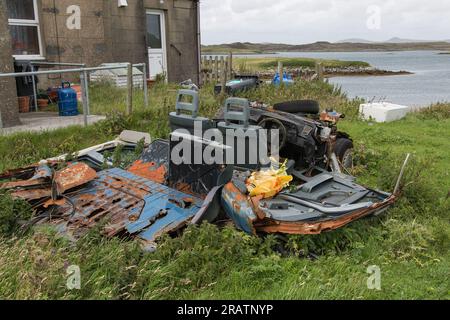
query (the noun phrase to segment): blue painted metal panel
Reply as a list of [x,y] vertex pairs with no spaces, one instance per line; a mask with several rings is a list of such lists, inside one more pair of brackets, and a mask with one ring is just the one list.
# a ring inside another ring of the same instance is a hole
[[[203,200],[135,175],[122,169],[115,168],[99,172],[98,178],[92,181],[84,188],[68,196],[75,207],[75,211],[68,221],[63,222],[65,230],[71,230],[80,227],[89,227],[95,225],[103,218],[107,218],[108,222],[104,229],[107,235],[111,236],[125,232],[143,239],[147,242],[153,242],[163,233],[174,231],[191,220],[203,205]],[[70,207],[66,206],[61,209],[66,212]]]
[[230,219],[232,219],[236,226],[241,230],[249,234],[256,234],[253,223],[257,218],[256,214],[255,214],[251,205],[246,196],[241,193],[230,183],[223,188],[222,195],[222,205],[226,213]]

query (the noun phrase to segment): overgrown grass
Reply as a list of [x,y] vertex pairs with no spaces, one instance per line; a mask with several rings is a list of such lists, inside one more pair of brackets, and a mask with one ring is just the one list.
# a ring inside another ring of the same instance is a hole
[[[207,224],[187,229],[180,238],[165,238],[155,254],[144,254],[136,242],[102,238],[95,230],[80,241],[73,243],[58,236],[50,228],[40,228],[26,234],[16,232],[17,220],[26,219],[30,212],[30,207],[21,202],[14,202],[6,195],[0,195],[1,238],[0,243],[0,298],[13,299],[245,299],[387,299],[450,299],[448,276],[450,268],[450,199],[450,131],[449,104],[441,104],[410,115],[404,120],[386,124],[378,124],[357,120],[358,101],[347,99],[338,88],[318,82],[300,82],[291,87],[279,89],[269,86],[245,93],[246,97],[271,103],[292,99],[318,99],[323,108],[334,108],[348,115],[340,124],[340,129],[352,135],[356,145],[355,173],[361,183],[391,191],[405,154],[410,151],[413,156],[405,176],[403,196],[395,206],[383,215],[358,221],[342,229],[316,236],[291,236],[284,239],[283,256],[273,248],[280,248],[280,240],[273,235],[263,238],[251,237],[230,226],[221,228]],[[150,132],[154,138],[167,136],[169,131],[167,115],[174,107],[176,87],[159,83],[150,92],[151,107],[145,109],[137,96],[134,116],[124,117],[125,104],[124,93],[109,87],[91,88],[92,111],[109,115],[107,120],[87,128],[76,127],[38,134],[22,133],[0,138],[0,172],[109,140],[124,128]],[[212,86],[201,89],[202,115],[212,116],[224,101],[214,96]],[[67,290],[66,268],[70,265],[79,265],[81,269],[81,290]],[[366,271],[371,264],[381,267],[381,291],[369,290],[366,285],[368,275]]]

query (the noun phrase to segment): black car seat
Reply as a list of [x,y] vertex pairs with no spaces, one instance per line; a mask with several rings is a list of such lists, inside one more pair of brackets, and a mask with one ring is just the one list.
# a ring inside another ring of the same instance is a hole
[[217,124],[217,128],[222,132],[224,139],[224,144],[230,146],[233,151],[233,157],[227,157],[227,162],[232,161],[235,166],[240,167],[253,169],[260,166],[259,150],[261,146],[259,146],[259,131],[263,129],[262,127],[249,124],[250,112],[250,105],[248,99],[236,98],[229,98],[225,101],[224,110],[224,121]]
[[[178,92],[176,106],[176,111],[169,114],[170,127],[172,131],[179,129],[185,129],[189,131],[192,135],[195,135],[194,129],[196,124],[202,128],[202,132],[212,127],[212,122],[208,118],[200,117],[198,116],[199,106],[199,97],[198,92],[191,90],[179,90]],[[184,97],[192,97],[192,102],[187,102],[183,101]]]

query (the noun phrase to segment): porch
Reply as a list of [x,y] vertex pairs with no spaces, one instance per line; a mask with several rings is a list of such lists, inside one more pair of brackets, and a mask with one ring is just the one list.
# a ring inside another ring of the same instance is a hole
[[[21,125],[7,128],[0,129],[0,135],[7,135],[19,132],[38,132],[42,131],[59,129],[77,125],[82,127],[84,124],[84,115],[62,117],[56,112],[31,112],[29,113],[21,113],[20,115]],[[106,118],[105,116],[89,115],[88,118],[88,124],[93,124]]]

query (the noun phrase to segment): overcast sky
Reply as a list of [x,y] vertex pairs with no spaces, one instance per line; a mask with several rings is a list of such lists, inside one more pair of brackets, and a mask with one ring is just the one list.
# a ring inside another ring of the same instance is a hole
[[396,37],[423,40],[445,40],[450,39],[450,0],[201,0],[201,8],[202,44],[214,44],[236,42],[266,42],[298,44],[319,41],[336,41],[352,38],[362,38],[375,41],[381,41]]

